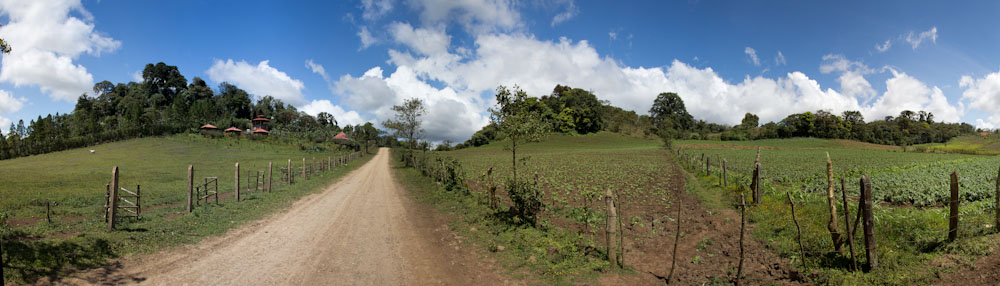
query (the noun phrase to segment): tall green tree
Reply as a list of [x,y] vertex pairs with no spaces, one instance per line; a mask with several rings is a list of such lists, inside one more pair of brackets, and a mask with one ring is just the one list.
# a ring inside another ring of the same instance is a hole
[[395,113],[394,119],[387,120],[382,123],[383,126],[394,131],[396,136],[406,138],[408,148],[413,149],[417,147],[416,142],[424,131],[421,127],[422,121],[422,117],[426,114],[426,109],[422,100],[415,98],[405,99],[403,104],[394,106],[391,108]]
[[157,102],[157,106],[163,106],[167,103],[173,102],[173,97],[187,87],[187,79],[181,74],[176,66],[165,65],[162,61],[154,65],[150,63],[146,65],[142,73],[143,82],[148,90],[148,94],[152,95],[159,94],[163,96],[163,102]]
[[507,138],[508,147],[512,153],[512,161],[513,179],[517,182],[517,147],[519,143],[525,143],[539,140],[549,131],[548,127],[537,113],[529,112],[525,103],[528,97],[526,93],[517,86],[514,86],[513,92],[506,87],[501,85],[496,90],[496,106],[489,109],[491,122],[496,128],[498,133]]
[[655,126],[660,129],[673,129],[682,131],[690,129],[694,123],[693,117],[687,111],[683,101],[676,93],[670,92],[658,94],[649,112]]

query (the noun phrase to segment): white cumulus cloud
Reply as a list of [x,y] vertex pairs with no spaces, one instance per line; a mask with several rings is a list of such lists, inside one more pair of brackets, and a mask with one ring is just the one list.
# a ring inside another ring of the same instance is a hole
[[251,65],[244,61],[235,62],[231,59],[224,61],[216,59],[206,73],[213,82],[229,82],[236,85],[254,95],[259,96],[272,96],[285,102],[295,105],[305,104],[306,100],[301,92],[304,87],[303,82],[292,78],[285,73],[269,66],[269,61],[265,60],[256,65]]
[[550,25],[553,27],[557,25],[567,21],[575,17],[580,12],[574,1],[567,1],[567,5],[566,10],[554,16],[552,20]]
[[891,40],[886,40],[884,43],[880,44],[876,44],[875,47],[878,52],[885,52],[889,50],[891,48],[892,44],[892,40],[890,39]]
[[23,108],[24,104],[28,100],[25,98],[17,98],[12,95],[8,92],[4,90],[0,90],[0,114],[12,113],[18,111]]
[[785,57],[781,51],[779,51],[778,50],[777,55],[775,58],[775,62],[776,66],[787,65],[787,61]]
[[988,125],[984,124],[980,124],[981,119],[977,120],[977,126],[984,127],[988,126],[990,130],[995,126],[1000,126],[1000,71],[996,72],[990,73],[980,78],[974,78],[968,75],[962,76],[959,82],[959,86],[964,89],[962,96],[962,100],[968,103],[968,108],[988,112],[992,114],[988,119]]
[[420,11],[420,18],[425,26],[432,26],[453,21],[459,24],[468,32],[478,34],[500,30],[510,30],[522,27],[521,17],[519,12],[515,9],[513,0],[465,0],[461,1],[445,0],[414,0],[409,2],[415,10]]
[[390,12],[393,8],[393,0],[361,0],[362,17],[366,20],[375,20],[384,16]]
[[744,53],[747,55],[751,63],[752,63],[756,66],[760,66],[760,61],[755,49],[754,49],[750,47],[745,47]]
[[[3,56],[3,64],[0,68],[0,81],[12,83],[16,86],[35,85],[55,100],[72,101],[85,92],[89,91],[93,84],[93,77],[85,67],[73,62],[83,53],[97,57],[102,53],[115,51],[121,46],[120,42],[95,31],[91,14],[85,10],[79,0],[54,0],[52,1],[0,1],[0,15],[7,16],[10,22],[0,27],[0,37],[12,44],[12,52]],[[78,11],[82,19],[69,13]]]
[[362,26],[357,34],[361,42],[361,47],[360,45],[359,50],[364,50],[377,43],[378,41],[369,31],[366,26]]
[[936,39],[938,38],[937,29],[936,27],[932,27],[931,29],[923,32],[917,33],[911,31],[906,35],[905,40],[906,42],[910,43],[913,49],[917,48],[924,42],[928,40],[936,44]]
[[357,112],[352,110],[350,111],[346,111],[340,106],[332,104],[329,100],[314,100],[302,107],[301,111],[313,116],[317,116],[320,112],[326,112],[333,115],[339,126],[355,125],[362,124],[369,121],[362,118],[362,116]]

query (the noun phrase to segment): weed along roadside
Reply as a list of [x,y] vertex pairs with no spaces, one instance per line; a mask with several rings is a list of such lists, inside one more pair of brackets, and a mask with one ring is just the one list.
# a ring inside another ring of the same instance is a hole
[[[315,153],[280,147],[262,153],[258,147],[247,150],[233,150],[199,139],[191,141],[185,146],[167,142],[180,139],[175,137],[147,138],[114,143],[133,146],[139,149],[164,143],[184,148],[195,155],[152,163],[108,160],[110,172],[95,175],[110,183],[99,186],[106,192],[98,193],[104,202],[89,206],[90,212],[77,210],[78,203],[65,203],[67,208],[55,210],[55,214],[80,213],[89,215],[80,221],[44,223],[15,227],[5,224],[2,229],[3,245],[4,280],[25,283],[49,283],[73,272],[106,265],[114,259],[135,254],[156,252],[171,247],[198,242],[207,237],[221,234],[287,208],[304,195],[315,193],[368,161],[373,157],[354,152],[329,151]],[[272,162],[280,162],[315,155],[320,155],[345,162],[335,167],[319,168],[319,162],[304,171],[309,174],[308,179],[300,176],[289,181],[270,177],[279,174],[268,169]],[[148,176],[161,168],[177,170],[158,176]],[[48,160],[47,155],[15,159]],[[16,214],[31,213],[23,209],[12,212]],[[73,202],[63,197],[62,202]],[[61,178],[47,178],[56,181]]]

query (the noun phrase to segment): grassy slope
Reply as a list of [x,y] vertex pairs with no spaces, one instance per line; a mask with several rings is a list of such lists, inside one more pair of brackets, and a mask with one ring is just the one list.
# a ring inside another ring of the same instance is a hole
[[[808,263],[812,269],[821,269],[817,282],[835,285],[857,285],[876,284],[904,285],[930,283],[936,275],[952,270],[949,266],[958,263],[967,263],[976,257],[990,253],[997,235],[986,235],[992,212],[992,201],[986,200],[964,204],[961,211],[962,221],[959,240],[951,243],[945,241],[947,228],[947,210],[943,208],[924,208],[876,206],[875,226],[880,268],[877,273],[853,273],[846,270],[846,255],[834,253],[827,227],[828,211],[826,197],[815,192],[804,192],[801,180],[805,175],[795,175],[797,179],[776,178],[779,184],[765,184],[763,203],[747,212],[756,226],[755,236],[766,241],[781,254],[794,260],[801,260],[796,237],[795,227],[790,218],[790,209],[784,193],[789,192],[795,201]],[[834,158],[836,175],[850,169],[873,170],[901,165],[946,161],[991,160],[991,157],[973,157],[966,155],[903,153],[867,148],[857,148],[849,142],[830,141],[825,144],[814,139],[790,139],[782,141],[759,142],[761,146],[772,147],[763,151],[761,160],[766,169],[784,170],[767,172],[764,178],[772,178],[782,173],[812,173],[820,177],[825,171],[825,152],[829,151]],[[730,145],[726,142],[682,141],[679,146],[692,154],[706,153],[712,155],[719,154],[730,160],[751,164],[755,150]],[[699,181],[705,191],[722,197],[731,198],[737,195],[737,187],[721,188],[714,177],[700,174]],[[863,243],[859,232],[855,239],[855,247],[860,263],[864,262]],[[851,214],[856,214],[856,197],[849,198]],[[856,192],[857,182],[849,179],[847,189]],[[688,165],[691,172],[698,175],[701,162],[696,166]],[[818,145],[830,146],[820,149],[804,148]],[[843,217],[839,217],[840,230],[844,230]],[[755,141],[739,144],[752,147]],[[839,156],[846,156],[855,160],[841,160]],[[838,210],[842,212],[845,206],[838,203]],[[741,165],[734,168],[742,170]]]
[[996,155],[1000,154],[1000,134],[986,135],[988,136],[970,135],[960,136],[952,139],[945,143],[933,143],[917,145],[913,146],[914,149],[920,151],[946,153],[980,154],[985,155]]
[[[294,185],[276,184],[271,194],[256,192],[246,194],[243,203],[225,202],[218,205],[210,204],[199,207],[191,214],[178,216],[185,208],[180,204],[144,212],[142,220],[125,220],[119,227],[120,231],[108,232],[101,216],[104,186],[110,175],[111,164],[118,164],[122,173],[120,180],[123,185],[143,184],[144,206],[180,203],[186,200],[186,169],[188,164],[196,163],[196,177],[218,176],[220,192],[233,189],[233,164],[238,159],[241,163],[241,171],[252,165],[256,169],[266,169],[266,162],[272,160],[276,163],[298,158],[299,167],[303,157],[337,156],[338,152],[302,152],[298,147],[247,141],[238,142],[226,139],[204,139],[197,136],[178,135],[169,137],[145,138],[100,145],[87,148],[97,150],[95,155],[83,148],[43,155],[0,161],[0,175],[3,211],[18,216],[38,216],[44,214],[36,202],[48,197],[59,203],[54,212],[57,217],[65,215],[84,215],[85,221],[41,223],[31,227],[12,229],[5,225],[2,229],[5,267],[4,280],[30,282],[43,277],[57,277],[75,269],[104,265],[106,259],[138,252],[149,252],[167,247],[196,242],[207,236],[215,235],[288,207],[301,196],[314,192],[362,164],[373,156],[366,156],[347,165],[306,180],[298,178]],[[278,164],[275,168],[275,181],[280,173]]]
[[[195,135],[174,135],[176,136],[135,139],[40,155],[0,161],[0,181],[4,182],[0,192],[0,208],[9,213],[13,217],[44,217],[44,201],[48,199],[59,205],[55,211],[61,216],[76,216],[95,217],[101,215],[100,207],[104,201],[105,184],[109,182],[112,167],[118,165],[120,172],[119,181],[122,187],[132,190],[140,183],[143,193],[143,204],[148,206],[185,202],[186,196],[187,166],[194,164],[196,181],[211,176],[220,178],[220,189],[230,191],[233,187],[234,163],[240,162],[242,177],[249,170],[267,170],[267,162],[274,162],[277,174],[290,158],[294,167],[301,167],[303,157],[314,158],[324,158],[341,154],[333,151],[312,153],[300,151],[298,147],[227,138],[219,139],[205,139]],[[96,153],[91,154],[88,149],[94,149]]]

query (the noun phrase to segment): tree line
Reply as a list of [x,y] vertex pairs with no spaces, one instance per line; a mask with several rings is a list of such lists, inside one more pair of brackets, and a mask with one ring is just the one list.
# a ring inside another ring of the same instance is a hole
[[[600,100],[593,92],[558,84],[550,94],[539,97],[526,97],[521,103],[525,111],[538,114],[543,123],[553,132],[571,134],[583,134],[604,131],[644,137],[657,136],[669,142],[674,139],[751,140],[802,137],[854,140],[878,144],[903,146],[917,144],[945,142],[957,136],[977,132],[974,127],[966,123],[951,123],[935,122],[933,112],[904,110],[898,115],[867,122],[860,111],[846,111],[838,115],[825,110],[792,114],[778,122],[761,123],[757,115],[746,113],[740,124],[731,126],[709,122],[694,118],[687,110],[679,94],[668,92],[659,94],[654,101],[648,115],[642,115],[610,105],[608,101]],[[506,137],[497,131],[496,124],[491,123],[475,133],[469,140],[451,147],[448,141],[438,146],[439,150],[458,149],[483,145]]]
[[57,151],[138,137],[164,135],[187,132],[196,132],[202,124],[211,124],[220,128],[235,127],[242,129],[250,128],[252,117],[262,115],[270,119],[270,136],[291,138],[319,142],[327,140],[342,131],[355,140],[378,139],[382,132],[369,123],[341,128],[333,115],[324,112],[311,116],[271,96],[261,96],[254,101],[249,93],[230,83],[222,82],[214,90],[201,78],[195,77],[188,81],[176,67],[161,62],[156,64],[147,64],[142,72],[142,82],[115,83],[101,81],[94,85],[92,94],[83,93],[78,99],[72,113],[40,116],[26,124],[23,119],[11,124],[8,134],[0,134],[0,160]]

